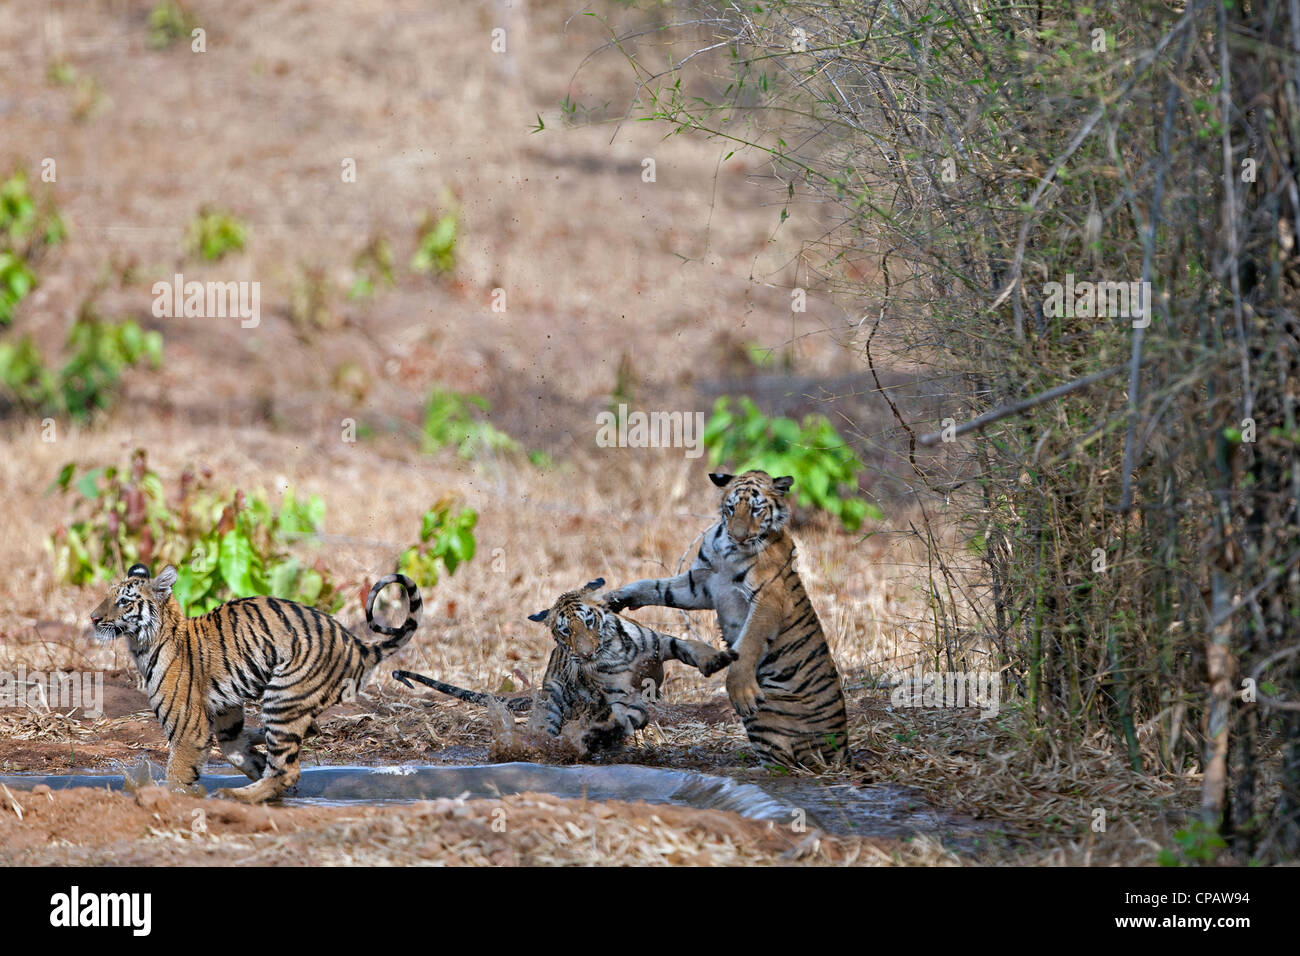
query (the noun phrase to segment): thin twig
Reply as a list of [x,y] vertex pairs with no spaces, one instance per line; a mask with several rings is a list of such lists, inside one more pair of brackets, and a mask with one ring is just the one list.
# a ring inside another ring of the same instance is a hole
[[[1126,366],[1119,365],[1084,376],[1072,382],[1061,385],[1017,402],[1001,406],[956,427],[953,432],[953,437],[958,437],[971,431],[981,429],[988,425],[1007,417],[1029,410],[1047,402],[1083,388],[1123,371]],[[919,442],[922,446],[933,446],[943,438],[945,430],[929,433],[920,437]]]

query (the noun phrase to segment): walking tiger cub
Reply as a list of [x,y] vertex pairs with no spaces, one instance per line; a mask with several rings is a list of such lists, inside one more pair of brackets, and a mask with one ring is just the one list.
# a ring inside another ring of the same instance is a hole
[[[104,643],[122,635],[143,676],[150,703],[169,741],[168,785],[188,788],[198,777],[214,733],[225,757],[254,782],[241,788],[218,790],[218,794],[253,804],[274,797],[295,784],[300,777],[299,750],[303,739],[321,712],[361,689],[377,665],[409,642],[419,624],[422,604],[416,584],[399,573],[383,577],[370,589],[365,610],[369,630],[389,638],[374,645],[360,641],[329,614],[288,600],[262,596],[236,599],[198,617],[187,617],[171,593],[178,573],[171,565],[151,579],[147,567],[137,563],[91,614],[95,637]],[[409,616],[399,628],[379,624],[373,617],[374,600],[387,585],[396,582],[405,588]],[[262,701],[263,729],[259,733],[244,730],[244,703]],[[265,743],[265,757],[253,747]]]
[[739,656],[725,679],[728,695],[743,722],[750,741],[761,758],[784,765],[836,762],[846,757],[847,717],[839,676],[816,613],[794,566],[795,546],[787,527],[789,512],[786,496],[794,480],[755,470],[740,475],[710,474],[712,482],[723,489],[720,520],[704,534],[704,541],[691,569],[673,578],[639,580],[608,593],[605,600],[611,612],[654,605],[692,610],[715,609],[724,640]]
[[[736,656],[732,650],[720,651],[704,643],[660,633],[610,612],[602,599],[590,595],[606,583],[598,578],[578,590],[563,594],[552,607],[529,616],[530,620],[548,624],[555,641],[544,676],[539,708],[533,719],[550,737],[559,737],[567,724],[576,724],[578,748],[583,757],[595,751],[614,748],[648,722],[648,701],[655,700],[664,679],[664,661],[679,660],[709,676],[728,666]],[[531,700],[506,698],[466,690],[411,672],[398,670],[393,676],[410,687],[413,680],[465,701],[484,704],[491,698],[520,713]]]

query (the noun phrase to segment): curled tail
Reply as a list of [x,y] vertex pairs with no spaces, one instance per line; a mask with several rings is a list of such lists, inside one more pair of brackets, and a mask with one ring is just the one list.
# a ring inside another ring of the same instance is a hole
[[[396,652],[410,640],[418,627],[422,611],[422,601],[417,585],[409,578],[401,574],[391,574],[379,579],[370,590],[366,603],[365,611],[367,624],[372,632],[389,637],[388,640],[370,646],[382,659]],[[405,590],[408,609],[408,615],[404,623],[396,628],[378,623],[373,616],[373,609],[376,598],[383,589],[393,583],[400,583]]]
[[489,701],[493,700],[501,704],[513,713],[523,713],[529,711],[532,705],[532,697],[504,697],[460,688],[410,671],[397,670],[392,673],[394,678],[413,690],[412,679],[447,695],[475,704],[486,706]]

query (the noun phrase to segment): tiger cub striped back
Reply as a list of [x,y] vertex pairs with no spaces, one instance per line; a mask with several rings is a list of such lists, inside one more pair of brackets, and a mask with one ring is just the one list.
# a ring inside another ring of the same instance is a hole
[[[559,737],[568,725],[574,725],[580,755],[615,748],[647,724],[649,703],[656,700],[663,683],[665,660],[679,660],[708,676],[726,667],[735,657],[734,651],[721,651],[697,641],[669,636],[612,613],[595,593],[605,582],[598,578],[581,589],[565,593],[549,608],[529,616],[529,620],[547,624],[555,640],[548,662],[533,723],[552,737]],[[411,672],[397,671],[393,676],[410,686],[411,679],[470,702],[485,703],[489,695],[468,691]],[[494,698],[510,706],[519,700]]]
[[709,475],[714,484],[723,488],[719,521],[704,533],[704,541],[689,572],[672,578],[639,580],[605,595],[611,611],[656,605],[698,610],[715,609],[725,641],[739,656],[727,675],[727,694],[743,721],[749,740],[761,758],[784,766],[839,762],[846,758],[847,714],[839,677],[819,620],[795,567],[795,544],[787,528],[789,517],[787,494],[794,481],[788,477],[773,478],[764,471]]
[[[187,617],[172,595],[177,570],[169,565],[152,580],[146,567],[137,563],[90,615],[95,635],[101,642],[123,637],[143,677],[150,702],[169,741],[168,785],[182,789],[196,782],[214,732],[225,757],[255,783],[219,793],[247,802],[261,802],[294,785],[300,776],[298,761],[301,742],[321,712],[360,691],[378,664],[408,643],[419,625],[422,604],[416,584],[402,575],[388,575],[374,584],[365,605],[369,630],[388,638],[375,644],[360,641],[328,613],[287,600],[261,596],[232,600],[199,617]],[[374,600],[387,585],[397,582],[405,589],[408,608],[406,621],[395,628],[378,623],[373,616]],[[263,729],[257,733],[244,730],[244,703],[262,702]],[[265,744],[265,757],[253,748]]]

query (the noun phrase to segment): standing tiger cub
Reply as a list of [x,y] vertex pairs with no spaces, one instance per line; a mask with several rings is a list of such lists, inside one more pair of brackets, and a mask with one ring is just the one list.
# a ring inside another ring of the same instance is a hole
[[[276,796],[298,782],[300,744],[320,713],[361,689],[377,665],[407,643],[419,625],[422,603],[415,583],[398,573],[381,578],[369,592],[365,611],[369,629],[389,639],[373,644],[360,641],[329,614],[295,602],[264,596],[236,599],[198,617],[187,617],[172,594],[178,571],[169,565],[153,580],[145,566],[137,563],[91,614],[95,637],[103,643],[123,635],[145,681],[147,695],[169,741],[168,785],[175,788],[195,784],[214,734],[226,759],[255,782],[241,788],[219,790],[218,794],[254,804]],[[379,592],[395,581],[405,588],[409,616],[399,628],[376,623],[372,608]],[[259,733],[244,730],[244,703],[262,701],[263,729]],[[253,749],[256,743],[265,743],[266,756]]]
[[640,580],[608,593],[605,600],[612,611],[655,605],[691,610],[714,609],[725,641],[739,656],[726,675],[728,697],[740,715],[750,741],[762,759],[784,765],[838,762],[846,757],[847,714],[839,677],[820,623],[794,566],[795,546],[787,527],[790,509],[785,498],[794,480],[755,470],[740,475],[710,474],[713,483],[724,489],[719,522],[706,531],[697,558],[688,572],[672,578]]

